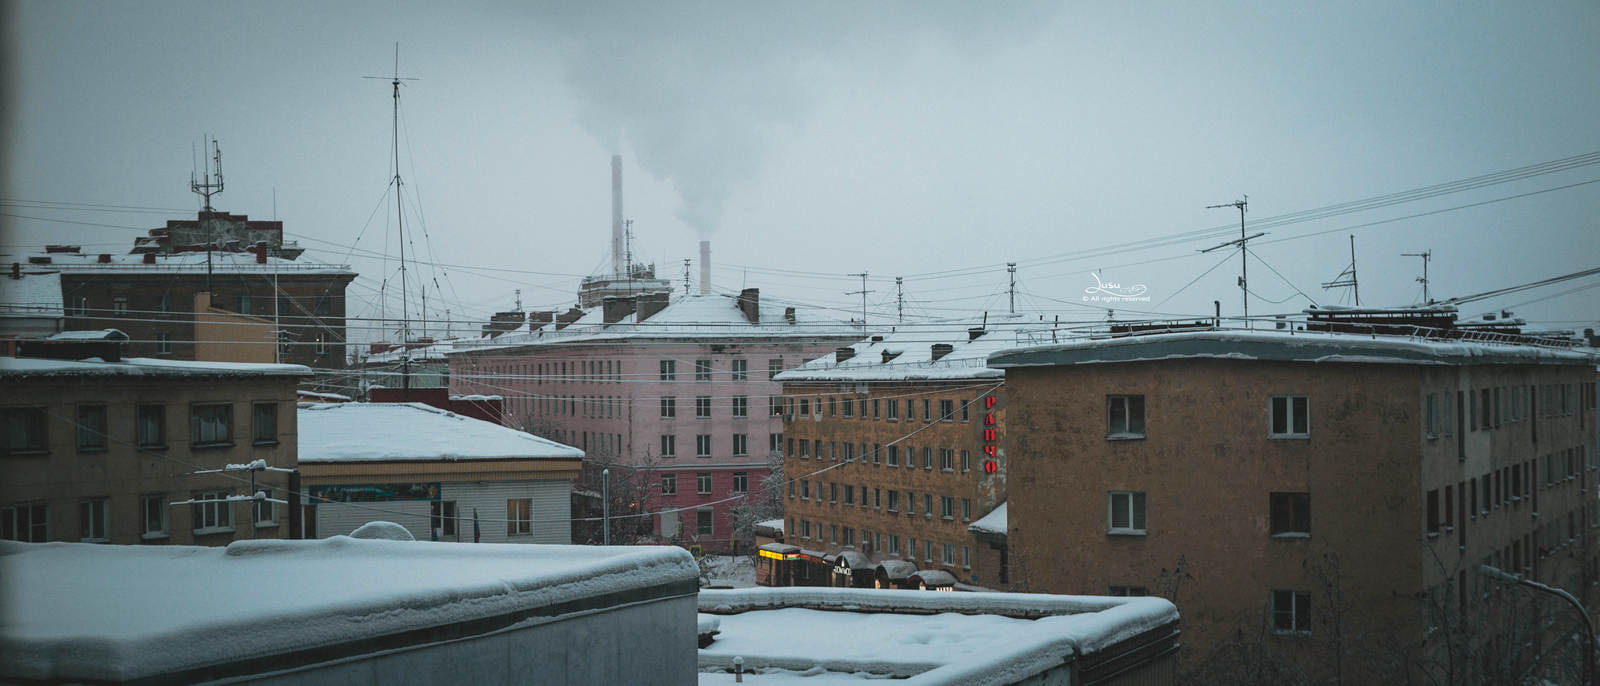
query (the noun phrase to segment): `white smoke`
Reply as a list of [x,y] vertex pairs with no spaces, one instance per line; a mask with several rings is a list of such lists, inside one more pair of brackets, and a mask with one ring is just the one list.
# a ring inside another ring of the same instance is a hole
[[675,216],[705,237],[719,228],[727,202],[736,188],[757,177],[772,146],[802,123],[826,93],[831,76],[849,72],[879,73],[897,68],[932,43],[978,56],[1025,36],[1049,17],[1052,7],[1014,3],[861,2],[753,3],[673,2],[669,3],[552,3],[536,11],[538,24],[562,50],[566,81],[581,103],[580,122],[597,138],[617,151],[626,140],[643,170],[672,184],[682,203]]

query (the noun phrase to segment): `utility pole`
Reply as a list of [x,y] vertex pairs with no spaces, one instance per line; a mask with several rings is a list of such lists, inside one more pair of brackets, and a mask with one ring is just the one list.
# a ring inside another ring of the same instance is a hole
[[860,274],[850,274],[847,276],[858,276],[862,278],[862,290],[855,292],[847,292],[846,295],[854,295],[858,294],[862,296],[862,328],[864,333],[866,331],[867,321],[867,294],[873,292],[866,288],[867,284],[868,273],[864,271]]
[[1016,284],[1015,279],[1016,267],[1016,263],[1007,263],[1007,268],[1009,275],[1010,282],[1009,289],[1009,313],[1015,314],[1015,296]]
[[903,277],[896,277],[897,301],[897,318],[899,323],[904,323],[903,310]]
[[1431,260],[1431,249],[1421,253],[1414,253],[1402,254],[1402,256],[1411,256],[1423,258],[1423,275],[1416,280],[1421,283],[1423,287],[1423,300],[1426,305],[1432,303],[1429,293],[1428,265]]
[[1266,234],[1260,232],[1251,236],[1245,236],[1245,216],[1248,204],[1247,194],[1243,199],[1229,203],[1211,206],[1207,206],[1207,209],[1230,207],[1236,207],[1240,213],[1241,238],[1235,241],[1231,241],[1200,251],[1204,253],[1231,245],[1237,245],[1241,253],[1241,275],[1238,283],[1242,291],[1243,311],[1246,328],[1253,328],[1249,319],[1248,309],[1247,248],[1247,241]]

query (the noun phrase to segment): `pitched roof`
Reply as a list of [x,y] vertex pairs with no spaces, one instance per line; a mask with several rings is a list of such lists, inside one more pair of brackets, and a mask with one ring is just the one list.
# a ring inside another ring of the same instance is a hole
[[335,403],[310,405],[299,408],[299,460],[302,464],[373,461],[440,461],[526,459],[581,459],[585,454],[582,450],[507,427],[417,403]]

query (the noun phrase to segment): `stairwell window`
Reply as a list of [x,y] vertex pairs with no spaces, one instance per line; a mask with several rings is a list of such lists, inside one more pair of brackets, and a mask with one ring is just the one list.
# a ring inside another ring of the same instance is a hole
[[1140,439],[1145,437],[1145,411],[1143,395],[1108,395],[1108,440]]
[[1142,492],[1109,492],[1108,497],[1108,533],[1116,535],[1146,535],[1146,494]]
[[1270,415],[1269,438],[1278,439],[1309,439],[1309,397],[1302,395],[1284,395],[1270,397]]

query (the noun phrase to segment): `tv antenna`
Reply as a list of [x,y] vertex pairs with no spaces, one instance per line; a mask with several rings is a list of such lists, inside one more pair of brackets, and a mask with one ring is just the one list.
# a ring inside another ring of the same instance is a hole
[[897,318],[900,323],[904,323],[903,306],[904,295],[903,288],[903,277],[896,277],[897,303]]
[[1428,266],[1431,259],[1431,249],[1421,253],[1413,253],[1403,254],[1400,256],[1411,256],[1423,258],[1423,272],[1422,276],[1416,279],[1423,287],[1423,300],[1425,304],[1433,303],[1429,296],[1429,289]]
[[1241,275],[1239,279],[1239,285],[1242,292],[1243,312],[1246,328],[1253,328],[1250,321],[1248,311],[1248,299],[1249,295],[1247,273],[1247,241],[1267,234],[1260,232],[1249,236],[1245,236],[1245,216],[1248,205],[1248,196],[1244,195],[1243,199],[1229,203],[1207,206],[1207,209],[1234,207],[1238,209],[1240,213],[1241,238],[1199,251],[1203,253],[1229,246],[1237,245],[1241,253]]
[[1353,234],[1350,238],[1351,252],[1351,263],[1334,281],[1322,284],[1324,290],[1335,288],[1351,288],[1356,306],[1360,305],[1358,282],[1357,278],[1355,249]]
[[862,290],[854,292],[847,292],[846,295],[856,295],[858,294],[862,296],[862,323],[863,331],[866,331],[867,321],[867,294],[874,292],[874,291],[866,289],[868,274],[865,270],[861,273],[857,274],[850,274],[847,276],[858,276],[862,278]]
[[405,399],[409,400],[410,378],[409,370],[410,358],[406,346],[410,338],[410,333],[407,291],[407,273],[405,253],[406,242],[403,229],[403,221],[402,180],[400,170],[400,158],[398,154],[398,109],[400,102],[400,87],[407,81],[415,81],[420,79],[398,76],[398,58],[399,44],[396,43],[393,75],[389,77],[365,76],[361,78],[391,80],[393,89],[392,142],[392,152],[394,163],[394,174],[392,178],[397,210],[396,225],[400,248],[400,263],[402,318],[402,327],[400,333],[403,385]]
[[1015,314],[1015,305],[1016,283],[1015,279],[1016,267],[1016,263],[1007,263],[1007,270],[1009,274],[1010,285],[1008,289],[1009,297],[1009,313]]

